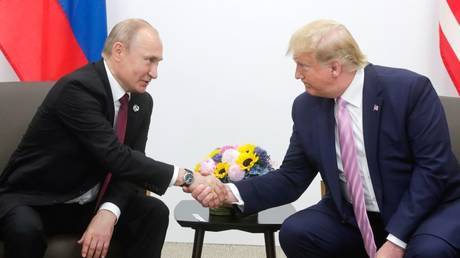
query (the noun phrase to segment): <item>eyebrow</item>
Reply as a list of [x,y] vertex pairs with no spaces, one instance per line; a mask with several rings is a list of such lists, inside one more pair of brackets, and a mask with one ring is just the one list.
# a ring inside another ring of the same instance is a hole
[[163,58],[162,57],[152,56],[147,56],[144,58],[148,58],[146,59],[153,61],[158,61],[158,62],[163,60]]

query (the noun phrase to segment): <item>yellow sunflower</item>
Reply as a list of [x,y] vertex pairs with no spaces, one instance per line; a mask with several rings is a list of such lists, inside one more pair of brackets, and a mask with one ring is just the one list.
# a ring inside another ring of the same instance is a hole
[[256,154],[252,152],[252,153],[241,152],[236,162],[240,167],[243,170],[249,171],[252,167],[258,160],[259,158]]
[[246,144],[238,147],[238,151],[241,153],[254,153],[256,146],[251,144]]
[[200,171],[201,167],[201,163],[197,163],[195,167],[194,166],[194,171],[198,173]]
[[218,163],[214,171],[214,176],[215,174],[216,178],[221,179],[225,178],[227,176],[228,170],[230,166],[230,164],[228,163]]

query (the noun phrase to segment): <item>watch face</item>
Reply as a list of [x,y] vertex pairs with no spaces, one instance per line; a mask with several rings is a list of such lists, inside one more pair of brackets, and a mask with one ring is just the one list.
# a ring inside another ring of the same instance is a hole
[[193,172],[189,173],[191,172],[187,172],[184,176],[184,182],[186,185],[190,185],[193,181]]

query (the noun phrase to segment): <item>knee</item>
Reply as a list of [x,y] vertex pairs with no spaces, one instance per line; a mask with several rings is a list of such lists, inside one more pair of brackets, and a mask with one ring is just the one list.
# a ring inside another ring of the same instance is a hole
[[308,230],[302,227],[300,227],[295,218],[291,217],[284,221],[279,232],[279,241],[282,248],[288,257],[305,257],[303,255],[299,256],[299,253],[304,253],[307,243],[305,242],[308,237]]
[[7,214],[3,225],[5,236],[6,238],[11,239],[17,240],[21,242],[32,241],[41,241],[46,242],[46,238],[41,220],[38,214],[34,212],[28,207],[18,207]]
[[283,248],[296,242],[296,240],[300,238],[298,237],[300,232],[298,225],[296,226],[293,222],[293,220],[288,218],[282,225],[280,230],[279,233],[279,238],[280,244]]
[[430,235],[418,235],[409,241],[405,257],[406,258],[443,257],[457,257],[456,249],[444,240],[438,237]]
[[1,227],[3,228],[2,233],[3,240],[5,241],[6,249],[15,249],[19,248],[25,252],[30,251],[27,249],[35,249],[45,250],[47,243],[46,236],[41,221],[37,213],[30,212],[31,208],[26,208],[18,207],[6,215]]
[[156,207],[155,212],[158,214],[156,215],[162,219],[164,219],[169,220],[169,216],[170,212],[168,207],[162,202]]
[[155,217],[157,221],[169,221],[169,213],[170,215],[169,209],[162,201],[156,200],[152,204],[150,210],[150,214],[148,214],[152,217]]

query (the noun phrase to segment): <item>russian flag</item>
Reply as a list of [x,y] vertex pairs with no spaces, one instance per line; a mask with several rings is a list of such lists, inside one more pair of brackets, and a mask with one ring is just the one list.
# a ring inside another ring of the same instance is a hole
[[0,48],[21,81],[33,81],[56,80],[62,76],[90,62],[100,60],[103,45],[107,35],[106,8],[105,0],[0,0]]

